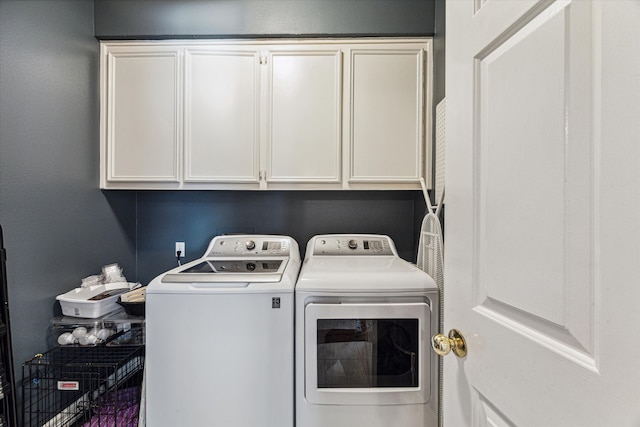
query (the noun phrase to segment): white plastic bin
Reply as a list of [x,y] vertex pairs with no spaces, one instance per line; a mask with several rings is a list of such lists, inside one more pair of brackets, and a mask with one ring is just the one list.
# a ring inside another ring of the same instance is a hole
[[120,295],[129,291],[138,285],[137,283],[121,282],[110,283],[90,286],[85,288],[76,288],[64,294],[59,295],[55,298],[60,302],[62,313],[66,316],[89,318],[96,318],[117,310],[120,306],[117,303]]

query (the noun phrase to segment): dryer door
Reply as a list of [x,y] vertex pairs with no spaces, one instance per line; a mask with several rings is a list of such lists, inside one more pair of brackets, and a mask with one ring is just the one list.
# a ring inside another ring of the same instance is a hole
[[430,397],[431,367],[431,353],[428,347],[431,326],[430,309],[428,303],[415,303],[337,304],[311,303],[305,307],[305,397],[310,403],[347,405],[388,404],[407,404],[426,403]]

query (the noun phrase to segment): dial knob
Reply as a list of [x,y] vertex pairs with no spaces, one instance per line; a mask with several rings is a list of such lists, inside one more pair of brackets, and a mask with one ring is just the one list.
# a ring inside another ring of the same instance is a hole
[[247,250],[251,250],[255,249],[256,245],[254,241],[251,240],[246,242],[246,246]]
[[256,264],[252,263],[248,263],[246,266],[247,270],[250,271],[255,271],[256,267]]
[[349,248],[354,250],[355,249],[357,248],[357,241],[352,239],[353,240],[349,240],[348,245]]

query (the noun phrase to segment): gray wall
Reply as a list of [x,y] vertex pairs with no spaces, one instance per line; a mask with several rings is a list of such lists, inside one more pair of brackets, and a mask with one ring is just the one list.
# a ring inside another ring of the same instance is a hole
[[[278,191],[274,192],[244,191],[190,191],[184,192],[150,191],[138,193],[138,238],[137,243],[139,280],[146,284],[158,274],[176,266],[176,260],[173,252],[176,241],[186,241],[186,261],[202,256],[212,236],[227,233],[283,234],[291,236],[298,242],[303,256],[306,244],[313,235],[331,233],[374,233],[390,235],[394,240],[400,255],[407,259],[414,259],[416,251],[414,221],[415,191],[348,191]],[[420,198],[418,204],[425,205]]]
[[134,38],[201,37],[261,37],[276,36],[281,37],[302,35],[306,37],[313,36],[397,36],[432,35],[434,31],[434,1],[428,0],[210,0],[95,0],[95,32],[97,37],[107,39]]
[[98,43],[93,36],[93,2],[84,0],[0,0],[0,222],[4,230],[7,258],[9,294],[16,375],[21,376],[21,363],[46,349],[49,321],[57,308],[55,296],[79,285],[82,278],[95,273],[106,263],[119,262],[128,274],[135,276],[133,229],[135,223],[134,196],[126,193],[104,195],[98,188]]

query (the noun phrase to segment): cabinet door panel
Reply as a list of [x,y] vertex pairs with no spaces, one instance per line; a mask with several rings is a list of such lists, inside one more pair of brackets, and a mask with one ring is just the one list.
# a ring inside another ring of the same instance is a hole
[[423,98],[424,94],[423,77],[423,49],[403,49],[385,50],[364,49],[351,51],[350,86],[350,104],[352,108],[350,116],[350,182],[378,181],[391,182],[418,182],[422,172],[421,164],[423,140]]
[[108,61],[108,97],[107,144],[108,155],[107,168],[107,181],[116,181],[179,182],[180,115],[179,94],[179,55],[176,49],[123,49],[109,52]]
[[185,182],[258,182],[259,156],[259,58],[257,51],[231,51],[221,49],[217,50],[195,50],[186,52],[185,79]]
[[271,52],[269,60],[270,68],[270,109],[267,178],[269,182],[339,182],[341,177],[341,120],[341,55],[339,49],[329,49],[319,50],[312,48],[301,50],[295,50]]

